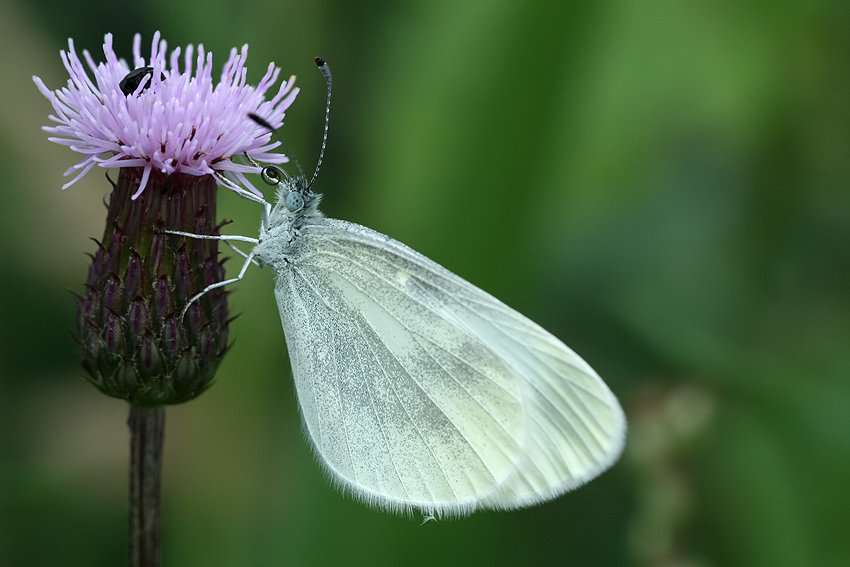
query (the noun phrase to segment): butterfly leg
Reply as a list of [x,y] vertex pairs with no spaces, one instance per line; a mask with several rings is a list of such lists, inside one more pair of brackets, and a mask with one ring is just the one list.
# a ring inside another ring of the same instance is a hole
[[[263,208],[262,211],[262,224],[264,227],[268,227],[268,219],[272,208],[271,204],[266,201],[262,198],[247,190],[240,186],[220,172],[216,171],[215,175],[219,182],[235,192],[242,197],[248,200],[261,204]],[[249,158],[252,164],[259,167],[259,164]]]
[[212,290],[240,281],[243,277],[248,267],[252,263],[255,253],[252,251],[245,256],[245,261],[242,266],[239,273],[236,277],[209,285],[189,300],[183,309],[180,316],[181,323],[189,308],[194,302],[207,293]]
[[255,245],[259,244],[259,240],[255,238],[238,235],[203,235],[179,231],[163,230],[163,233],[199,239],[230,241],[236,241],[247,242]]
[[[224,241],[231,249],[244,258],[247,258],[248,254],[247,254],[232,244],[231,240],[246,241],[256,244],[259,242],[256,239],[244,240],[250,237],[241,237],[237,235],[235,238],[227,235],[223,236],[209,235],[201,235],[177,231],[164,230],[163,233],[178,235],[186,237],[202,239],[211,239]],[[256,266],[260,267],[260,265],[257,261],[252,259],[252,263]]]
[[204,235],[185,232],[181,231],[163,230],[164,233],[198,239],[215,240],[224,241],[245,258],[244,262],[237,277],[212,284],[203,289],[189,300],[183,309],[180,316],[181,323],[189,308],[195,301],[211,290],[228,285],[241,280],[250,264],[252,263],[257,264],[254,260],[255,255],[253,251],[247,254],[238,249],[229,242],[234,241],[247,242],[255,245],[260,243],[258,239],[250,237],[238,235]]
[[221,173],[217,171],[214,174],[220,183],[232,190],[245,199],[258,203],[270,206],[263,198],[245,189]]
[[[235,252],[244,258],[248,258],[248,254],[242,251],[229,241],[225,240],[224,242]],[[251,262],[254,266],[260,267],[260,264],[256,260],[252,259]]]

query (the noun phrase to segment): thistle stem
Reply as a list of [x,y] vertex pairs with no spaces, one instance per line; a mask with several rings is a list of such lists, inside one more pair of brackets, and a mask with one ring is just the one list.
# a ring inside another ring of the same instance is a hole
[[164,407],[147,407],[131,406],[128,424],[130,429],[131,445],[129,492],[129,567],[159,567],[161,563],[160,536],[160,496],[165,416]]

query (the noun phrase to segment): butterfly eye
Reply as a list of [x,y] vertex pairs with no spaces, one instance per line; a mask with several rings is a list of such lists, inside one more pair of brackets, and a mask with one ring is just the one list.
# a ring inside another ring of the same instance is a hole
[[285,198],[285,206],[289,212],[294,213],[300,210],[304,207],[304,200],[301,194],[297,192],[289,192]]
[[281,181],[282,177],[282,172],[278,168],[271,166],[267,166],[262,169],[261,173],[261,177],[264,182],[269,185],[272,186],[278,185]]

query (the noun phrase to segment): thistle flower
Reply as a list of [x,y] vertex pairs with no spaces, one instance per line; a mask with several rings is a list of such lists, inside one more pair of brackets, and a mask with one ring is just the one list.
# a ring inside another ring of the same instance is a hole
[[285,155],[270,152],[280,144],[271,140],[269,131],[247,118],[248,112],[264,116],[275,127],[281,126],[285,112],[297,94],[292,78],[281,83],[272,99],[264,96],[277,81],[280,69],[271,64],[257,87],[246,84],[247,47],[232,50],[217,85],[212,81],[212,55],[191,45],[173,50],[166,62],[166,42],[155,33],[147,60],[141,54],[141,36],[134,36],[132,67],[114,54],[111,34],[106,34],[103,49],[106,62],[96,63],[84,49],[85,67],[71,41],[61,56],[70,77],[65,87],[52,91],[36,76],[33,81],[53,105],[55,126],[44,127],[54,141],[83,156],[65,175],[77,173],[62,189],[73,184],[94,167],[120,168],[117,182],[112,185],[104,234],[91,261],[84,296],[78,297],[78,339],[82,361],[90,381],[105,393],[140,406],[181,403],[196,396],[208,387],[227,349],[228,321],[227,292],[217,288],[194,303],[181,321],[180,313],[191,297],[224,277],[223,263],[218,257],[218,241],[190,239],[162,233],[166,230],[217,234],[215,190],[223,177],[260,194],[244,175],[259,170],[250,160],[272,163],[287,162]]

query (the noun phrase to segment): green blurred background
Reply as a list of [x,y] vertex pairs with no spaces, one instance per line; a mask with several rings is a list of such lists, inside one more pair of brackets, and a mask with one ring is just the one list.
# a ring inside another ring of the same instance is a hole
[[[619,464],[591,484],[546,505],[511,513],[480,513],[464,520],[425,523],[376,512],[344,498],[326,482],[303,439],[269,271],[251,270],[232,296],[234,345],[208,394],[167,412],[163,518],[165,565],[453,565],[850,566],[850,27],[850,2],[836,0],[766,2],[649,0],[529,1],[525,0],[309,1],[127,1],[5,0],[0,7],[0,155],[3,259],[0,280],[0,566],[113,566],[125,563],[126,404],[103,396],[83,380],[70,330],[76,325],[71,290],[81,290],[93,237],[101,237],[109,185],[98,169],[64,193],[62,172],[78,159],[39,130],[51,110],[30,79],[36,73],[53,89],[67,80],[58,55],[70,36],[100,59],[103,33],[112,31],[119,55],[130,58],[133,33],[161,30],[170,47],[200,42],[213,51],[218,73],[231,47],[250,43],[249,77],[256,81],[271,60],[298,77],[303,92],[286,117],[285,138],[294,155],[310,169],[320,144],[325,86],[311,59],[319,54],[330,62],[336,80],[329,147],[319,184],[327,214],[364,224],[405,242],[507,302],[561,337],[597,369],[624,404],[631,424],[626,452]],[[221,190],[220,215],[234,220],[229,233],[256,234],[257,208]]]

